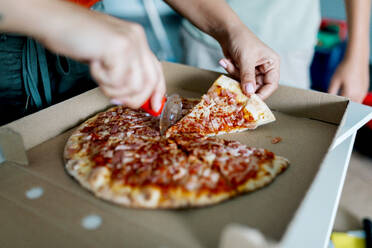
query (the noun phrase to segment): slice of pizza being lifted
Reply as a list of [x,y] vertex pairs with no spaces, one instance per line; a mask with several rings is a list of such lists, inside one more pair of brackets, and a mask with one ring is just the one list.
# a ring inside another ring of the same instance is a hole
[[192,111],[173,126],[167,130],[166,135],[168,137],[178,134],[199,134],[203,136],[213,136],[228,133],[232,133],[244,131],[250,129],[254,129],[259,126],[265,124],[275,121],[275,117],[266,104],[262,101],[260,97],[254,94],[247,96],[243,93],[238,82],[228,77],[221,75],[213,84],[206,94],[202,96],[202,100],[194,107]]

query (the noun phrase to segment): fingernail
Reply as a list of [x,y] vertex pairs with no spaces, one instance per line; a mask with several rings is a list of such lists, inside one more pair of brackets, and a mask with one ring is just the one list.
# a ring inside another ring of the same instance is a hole
[[152,105],[152,109],[156,112],[158,112],[160,110],[161,106],[162,97],[158,94],[156,94],[152,97],[154,97],[154,100]]
[[227,68],[227,64],[224,59],[221,59],[219,62],[219,63],[225,70]]
[[161,105],[159,101],[157,100],[154,104],[154,106],[153,107],[156,112],[158,112],[160,109]]
[[118,105],[122,105],[122,104],[119,100],[115,99],[111,99],[110,103],[111,102],[113,104]]
[[255,93],[255,90],[252,84],[250,83],[246,83],[248,84],[245,84],[244,88],[246,93],[252,94]]

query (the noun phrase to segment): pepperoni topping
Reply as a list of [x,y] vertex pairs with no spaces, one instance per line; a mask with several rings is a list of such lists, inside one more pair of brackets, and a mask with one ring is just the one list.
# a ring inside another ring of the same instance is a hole
[[189,133],[198,133],[204,136],[207,135],[215,135],[221,133],[230,132],[239,129],[248,128],[252,129],[256,128],[256,121],[250,112],[244,108],[244,104],[236,101],[236,94],[218,85],[211,88],[206,95],[202,96],[202,101],[191,114],[184,118],[168,130],[168,136],[178,133],[186,134]]
[[277,137],[273,138],[271,142],[272,144],[276,144],[282,141],[282,138],[280,137]]

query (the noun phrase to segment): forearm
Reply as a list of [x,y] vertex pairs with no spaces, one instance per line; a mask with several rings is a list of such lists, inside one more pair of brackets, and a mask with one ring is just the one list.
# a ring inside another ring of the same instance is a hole
[[371,0],[345,0],[345,4],[347,13],[347,21],[349,30],[347,50],[344,58],[352,60],[357,60],[365,62],[369,61],[369,36],[370,18],[371,4]]
[[226,36],[228,31],[238,26],[243,25],[239,18],[226,2],[225,0],[202,0],[204,1],[196,0],[164,0],[178,12],[186,18],[192,23],[200,29],[213,37],[218,40],[219,40]]
[[42,20],[44,19],[46,12],[43,7],[40,10],[40,6],[46,1],[38,0],[0,0],[0,11],[2,17],[0,23],[0,32],[11,32],[23,34],[28,35],[34,35],[37,30],[41,31],[44,22]]
[[85,9],[65,1],[57,0],[0,0],[0,32],[7,32],[23,34],[29,36],[31,36],[37,39],[43,39],[55,31],[56,32],[63,31],[64,24],[64,20],[68,19],[75,14],[87,14],[88,10]]

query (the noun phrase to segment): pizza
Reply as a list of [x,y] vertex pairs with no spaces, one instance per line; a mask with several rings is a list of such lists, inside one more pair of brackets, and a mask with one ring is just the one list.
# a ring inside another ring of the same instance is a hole
[[192,111],[173,126],[168,129],[166,135],[169,136],[180,133],[184,134],[189,133],[198,133],[204,136],[213,136],[228,133],[240,132],[249,129],[254,129],[262,125],[275,121],[275,117],[265,103],[255,93],[248,97],[244,95],[238,82],[228,77],[221,75],[213,84],[206,94],[202,96],[202,100],[198,103]]
[[[256,190],[270,183],[275,177],[286,169],[289,164],[288,160],[265,149],[249,147],[236,141],[230,141],[208,136],[203,132],[190,132],[181,133],[179,128],[167,136],[161,136],[159,129],[159,118],[154,117],[141,110],[135,110],[121,106],[116,106],[98,114],[86,121],[75,130],[67,141],[64,152],[66,171],[83,186],[98,197],[127,207],[142,208],[179,208],[204,206],[214,204],[244,193]],[[200,100],[183,98],[182,121],[192,114],[200,105]],[[252,128],[247,123],[244,127]],[[225,129],[225,132],[236,129]],[[245,104],[244,108],[250,109]]]

